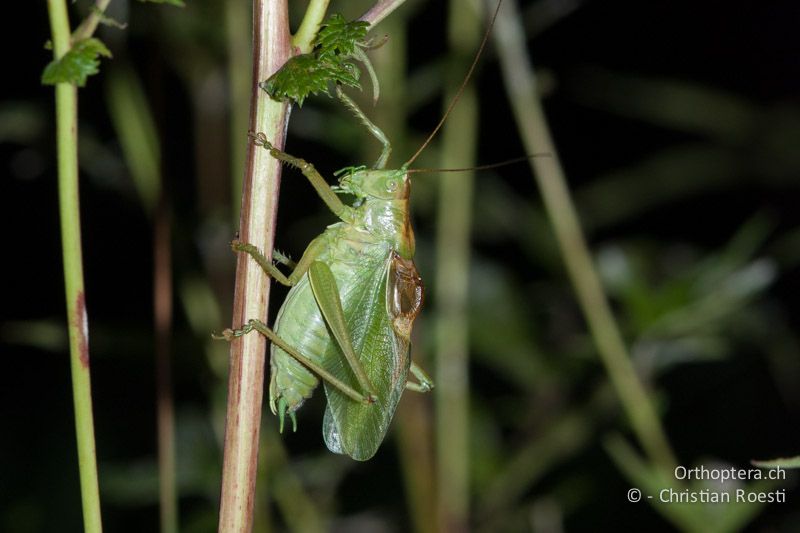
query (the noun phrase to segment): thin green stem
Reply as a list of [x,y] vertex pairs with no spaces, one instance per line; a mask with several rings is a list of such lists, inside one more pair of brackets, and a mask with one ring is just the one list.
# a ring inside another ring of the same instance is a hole
[[292,38],[292,45],[298,49],[301,54],[310,53],[312,49],[312,44],[317,34],[328,7],[330,0],[311,0],[298,30]]
[[[469,524],[469,433],[468,316],[470,241],[474,172],[440,174],[436,262],[437,266],[436,285],[437,318],[436,337],[436,444],[438,491],[438,530],[445,532],[467,531]],[[459,105],[452,110],[443,130],[441,168],[473,165],[477,141],[478,101],[474,86],[468,86],[461,94]],[[464,9],[463,0],[451,0],[449,10],[448,41],[454,57],[449,66],[448,89],[444,101],[449,104],[457,93],[480,37],[480,19],[473,9]]]
[[497,41],[505,84],[526,149],[531,153],[549,153],[551,157],[531,158],[531,164],[570,277],[603,363],[638,439],[651,460],[662,468],[670,469],[676,461],[653,404],[637,375],[605,295],[580,226],[578,218],[535,86],[535,76],[526,53],[524,36],[514,0],[508,0],[502,11],[494,35]]
[[[264,378],[266,339],[260,335],[247,335],[231,343],[219,526],[219,532],[250,532],[252,528]],[[286,62],[291,52],[287,0],[255,0],[253,4],[253,74],[251,82],[250,131],[262,132],[278,147],[283,148],[288,106],[271,100],[258,86],[258,82],[266,79]],[[257,246],[269,257],[272,253],[281,167],[280,162],[243,135],[242,142],[247,142],[247,155],[242,192],[241,216],[239,232],[241,240]],[[245,254],[240,254],[237,266],[232,324],[238,327],[252,318],[266,322],[270,281],[259,266]]]
[[96,0],[95,5],[91,12],[83,22],[76,29],[72,37],[72,41],[74,42],[91,37],[96,30],[101,20],[102,15],[105,11],[111,0]]
[[[84,289],[79,208],[77,113],[77,89],[73,84],[59,83],[56,87],[56,122],[60,216],[70,350],[70,356],[83,514],[85,531],[94,533],[102,531],[96,459],[89,364],[88,327]],[[70,49],[69,19],[65,0],[48,0],[48,6],[55,60],[61,58]]]

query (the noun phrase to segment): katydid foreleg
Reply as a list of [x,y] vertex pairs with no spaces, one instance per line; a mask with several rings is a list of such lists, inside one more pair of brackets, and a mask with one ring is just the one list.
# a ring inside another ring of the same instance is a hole
[[325,180],[314,167],[311,163],[286,153],[276,148],[271,144],[263,133],[260,132],[252,136],[256,145],[261,146],[268,150],[273,157],[285,164],[299,169],[306,177],[324,202],[328,207],[337,217],[346,222],[352,222],[352,208],[344,204],[338,197]]
[[391,151],[391,145],[387,137],[383,131],[368,118],[352,99],[345,94],[337,84],[336,89],[336,95],[342,102],[381,143],[383,147],[380,155],[373,168],[376,169],[384,169],[388,161]]

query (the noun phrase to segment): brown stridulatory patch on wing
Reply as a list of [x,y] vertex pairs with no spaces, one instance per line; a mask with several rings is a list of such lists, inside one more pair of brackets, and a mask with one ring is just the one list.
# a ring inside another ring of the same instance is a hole
[[404,259],[396,252],[392,252],[391,263],[389,267],[389,275],[387,285],[387,305],[389,313],[392,318],[393,330],[405,340],[409,340],[414,320],[421,310],[424,298],[424,285],[412,259]]

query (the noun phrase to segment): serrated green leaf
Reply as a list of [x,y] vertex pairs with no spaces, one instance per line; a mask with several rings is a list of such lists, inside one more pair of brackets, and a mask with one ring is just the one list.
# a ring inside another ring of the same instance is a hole
[[330,95],[330,84],[334,83],[360,89],[360,71],[353,59],[364,61],[365,56],[358,46],[363,46],[369,23],[361,21],[346,22],[341,15],[332,14],[322,26],[314,42],[314,48],[311,53],[296,56],[287,61],[282,68],[260,85],[273,99],[280,100],[291,99],[300,106],[308,95],[323,93]]
[[185,7],[185,3],[181,0],[138,0],[142,3],[150,3],[167,4],[172,5],[178,7]]
[[340,14],[332,14],[322,26],[315,40],[315,53],[320,59],[330,60],[337,56],[344,58],[351,56],[355,49],[356,43],[364,40],[370,23],[362,21],[356,21],[346,22]]
[[319,69],[319,61],[311,54],[304,54],[290,58],[277,72],[260,85],[273,99],[278,100],[291,99],[301,106],[305,98],[310,94],[317,94],[321,92],[328,92],[328,80],[324,71]]
[[40,81],[46,85],[54,85],[58,83],[72,83],[79,87],[84,87],[88,76],[99,73],[100,56],[112,57],[111,51],[97,38],[87,38],[74,43],[69,51],[60,60],[54,60],[45,67]]
[[260,85],[272,98],[278,100],[291,99],[301,106],[305,98],[310,94],[326,93],[330,96],[329,87],[332,82],[353,87],[358,87],[359,71],[353,65],[322,61],[312,54],[303,54],[292,58],[279,70],[268,79]]

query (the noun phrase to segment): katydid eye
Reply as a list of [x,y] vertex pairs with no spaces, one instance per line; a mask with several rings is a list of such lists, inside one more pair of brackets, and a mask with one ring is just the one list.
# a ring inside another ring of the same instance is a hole
[[395,180],[389,180],[387,183],[387,191],[390,192],[394,192],[397,190],[398,186],[398,182]]

